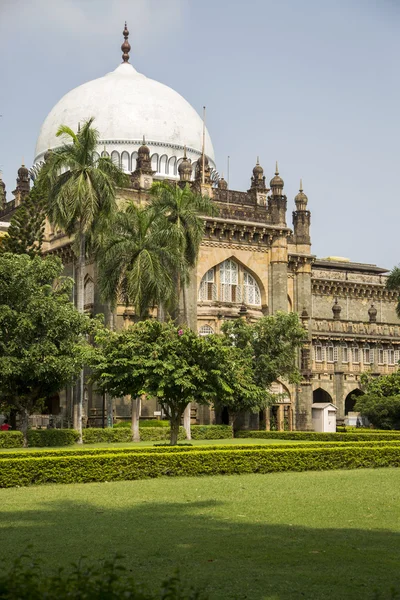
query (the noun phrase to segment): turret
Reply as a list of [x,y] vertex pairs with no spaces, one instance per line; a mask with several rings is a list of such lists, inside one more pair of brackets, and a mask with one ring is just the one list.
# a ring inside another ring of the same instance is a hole
[[1,172],[0,174],[0,211],[4,209],[6,202],[6,186],[3,180],[2,181]]
[[268,190],[266,186],[265,181],[264,171],[259,162],[259,158],[257,157],[256,165],[253,169],[253,174],[251,178],[251,186],[248,192],[254,199],[256,204],[263,206],[266,206],[267,196]]
[[294,240],[297,245],[311,245],[310,234],[310,222],[311,214],[309,210],[307,210],[308,199],[303,190],[302,180],[300,180],[300,187],[299,192],[295,197],[295,201],[296,209],[293,213]]
[[190,159],[187,158],[186,149],[186,145],[184,148],[184,154],[182,162],[179,164],[178,169],[180,184],[181,187],[185,187],[185,185],[191,181],[192,175],[192,165]]
[[209,163],[208,157],[204,154],[201,155],[197,162],[195,173],[195,187],[202,195],[206,195],[212,197],[211,169]]
[[271,194],[268,199],[268,207],[271,217],[271,224],[281,225],[286,227],[286,217],[287,199],[283,192],[284,182],[282,178],[279,176],[278,163],[276,163],[276,168],[275,175],[270,182]]
[[138,151],[138,156],[136,160],[136,169],[131,175],[132,187],[139,189],[149,189],[153,182],[153,178],[154,172],[152,169],[150,153],[150,150],[146,144],[145,140],[145,136],[143,136],[143,141]]
[[22,203],[25,198],[29,193],[30,189],[30,180],[29,171],[23,163],[18,170],[17,184],[16,188],[13,192],[15,199],[15,205],[18,206]]

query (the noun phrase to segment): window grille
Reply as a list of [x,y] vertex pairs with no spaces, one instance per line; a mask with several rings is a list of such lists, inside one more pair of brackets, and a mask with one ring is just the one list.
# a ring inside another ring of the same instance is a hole
[[336,362],[338,361],[338,346],[335,345],[334,347],[333,354],[333,361]]
[[398,364],[400,359],[400,352],[399,350],[395,350],[394,352],[394,356],[395,364]]
[[373,361],[372,355],[372,351],[368,345],[364,347],[363,352],[363,360],[364,364],[371,364]]
[[395,363],[395,353],[394,349],[389,349],[387,350],[388,356],[388,365],[394,365]]
[[220,297],[221,301],[226,302],[238,303],[242,301],[242,299],[238,284],[238,266],[233,260],[227,260],[220,264],[220,270],[221,292]]
[[346,343],[342,347],[342,362],[344,363],[348,363],[349,361],[349,349]]
[[384,351],[383,348],[378,348],[378,363],[379,365],[383,365],[385,361]]
[[327,357],[327,362],[332,363],[334,362],[334,348],[333,344],[329,344],[326,349]]
[[199,294],[199,301],[210,300],[216,300],[217,298],[216,289],[214,268],[211,268],[203,277],[200,285]]
[[356,345],[352,347],[352,363],[355,364],[359,363],[360,361],[359,351],[359,347]]
[[199,335],[201,336],[205,336],[209,335],[214,334],[214,332],[213,328],[209,325],[204,325],[199,328]]
[[253,277],[249,273],[245,271],[243,275],[244,287],[244,302],[247,304],[261,306],[261,296],[259,287],[257,283]]
[[314,349],[315,355],[315,361],[318,362],[322,362],[324,359],[324,349],[322,345],[321,344],[317,344]]

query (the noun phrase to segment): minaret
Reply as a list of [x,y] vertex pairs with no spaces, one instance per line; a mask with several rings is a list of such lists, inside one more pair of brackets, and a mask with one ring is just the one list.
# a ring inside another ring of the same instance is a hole
[[138,151],[138,156],[136,160],[136,169],[131,175],[132,187],[139,189],[149,189],[153,182],[153,178],[154,172],[152,169],[150,153],[150,148],[146,145],[145,136],[143,136],[143,141]]
[[300,187],[299,192],[295,197],[295,201],[296,209],[293,214],[294,241],[298,247],[297,246],[297,251],[310,252],[311,241],[310,240],[310,222],[311,214],[307,207],[308,199],[303,190],[302,180],[300,180]]
[[271,194],[268,200],[268,206],[271,217],[271,223],[274,224],[286,227],[286,217],[287,199],[283,192],[284,182],[282,178],[279,176],[278,164],[276,161],[276,166],[275,175],[270,182]]
[[16,188],[13,192],[15,199],[15,206],[19,206],[25,198],[29,193],[30,189],[30,184],[29,171],[23,163],[18,170],[17,184]]
[[123,63],[129,63],[129,53],[131,49],[131,47],[128,40],[129,35],[129,31],[127,28],[127,23],[125,20],[125,25],[124,29],[122,33],[124,37],[124,41],[121,46]]
[[180,180],[179,184],[183,189],[186,185],[186,184],[190,182],[192,177],[192,165],[190,159],[187,158],[186,147],[185,145],[184,150],[184,154],[182,162],[178,165],[178,171]]
[[248,192],[254,199],[256,204],[262,206],[266,206],[268,189],[266,187],[265,180],[264,171],[259,162],[259,157],[257,157],[256,165],[253,169],[253,174],[251,178],[251,186]]
[[[209,165],[209,161],[207,155],[204,154],[198,159],[195,172],[195,187],[202,195],[212,197],[211,169]],[[204,175],[203,172],[203,162],[204,164]]]

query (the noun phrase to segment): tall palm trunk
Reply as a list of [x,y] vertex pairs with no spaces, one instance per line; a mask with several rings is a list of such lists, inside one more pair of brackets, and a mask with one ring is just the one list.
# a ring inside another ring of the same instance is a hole
[[[86,262],[85,258],[86,248],[86,242],[84,233],[80,233],[79,246],[79,254],[76,277],[77,281],[77,309],[79,313],[84,314],[84,286],[85,268]],[[79,433],[78,443],[83,443],[82,436],[83,397],[84,395],[84,370],[82,369],[80,373],[76,388],[75,400],[76,404],[76,410],[74,410],[74,420],[76,420],[74,427]]]

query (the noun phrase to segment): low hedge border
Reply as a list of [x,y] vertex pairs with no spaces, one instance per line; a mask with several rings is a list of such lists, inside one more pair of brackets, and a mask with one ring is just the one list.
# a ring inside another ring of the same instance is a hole
[[13,451],[0,452],[0,462],[6,459],[19,459],[45,457],[93,456],[138,453],[146,453],[157,454],[182,452],[213,451],[246,450],[254,451],[259,450],[273,451],[279,449],[325,448],[342,448],[346,447],[355,448],[389,446],[400,447],[400,441],[396,440],[392,441],[348,442],[311,442],[299,443],[294,446],[293,444],[268,445],[252,444],[241,445],[195,446],[151,446],[147,447],[135,446],[112,448],[88,448],[65,450],[56,450],[52,449],[48,450],[33,450],[26,452],[11,452]]
[[[74,444],[78,439],[79,436],[77,431],[70,429],[45,429],[41,430],[28,430],[28,445],[31,447],[43,447],[66,446]],[[0,432],[0,448],[14,448],[23,446],[23,436],[21,431],[8,431],[6,432]]]
[[23,434],[19,431],[0,431],[0,449],[13,448],[23,447]]
[[400,432],[374,433],[342,433],[338,432],[327,433],[308,431],[264,431],[242,430],[236,433],[236,438],[267,439],[281,439],[298,440],[323,441],[363,441],[382,440],[400,440]]
[[188,476],[225,475],[295,471],[391,467],[400,467],[400,446],[382,446],[380,447],[350,447],[294,448],[267,450],[241,450],[233,449],[214,452],[207,451],[156,453],[126,453],[60,457],[27,457],[21,460],[5,459],[1,461],[0,478],[0,488],[46,484],[77,483],[134,480],[170,476]]

